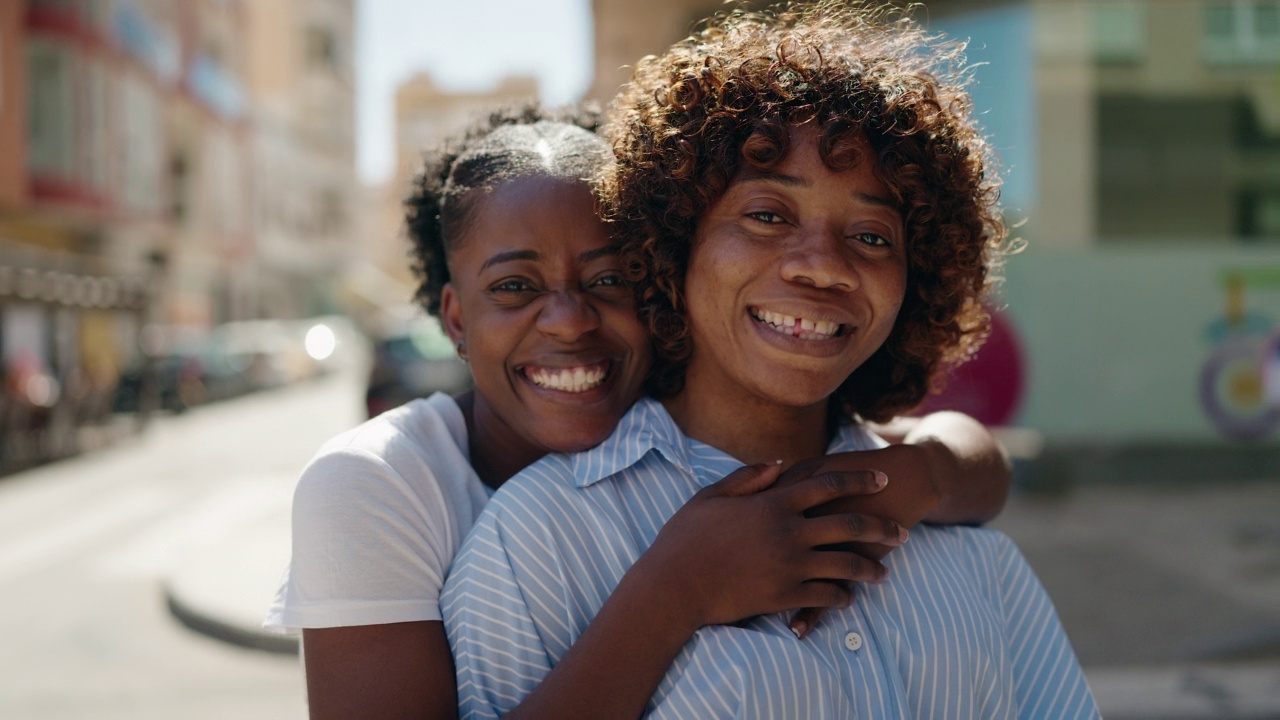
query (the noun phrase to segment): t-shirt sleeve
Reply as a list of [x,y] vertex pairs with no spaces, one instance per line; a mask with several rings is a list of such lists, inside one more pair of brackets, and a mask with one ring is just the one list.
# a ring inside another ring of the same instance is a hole
[[1032,569],[1016,546],[1006,537],[1000,535],[997,552],[1001,597],[1020,718],[1099,718],[1100,714],[1076,656],[1050,598]]
[[441,603],[448,637],[455,660],[460,718],[497,718],[511,711],[547,676],[553,664],[537,625],[556,617],[563,626],[565,612],[552,590],[556,586],[546,574],[557,565],[550,548],[534,550],[526,543],[512,542],[503,532],[493,503],[484,513],[465,542],[447,584]]
[[423,489],[439,491],[439,485],[426,466],[417,469],[429,477],[416,478],[412,485],[383,459],[365,449],[343,448],[329,451],[314,460],[300,478],[293,500],[291,563],[264,626],[274,629],[323,628],[440,619],[439,594],[457,542],[444,497],[433,497]]

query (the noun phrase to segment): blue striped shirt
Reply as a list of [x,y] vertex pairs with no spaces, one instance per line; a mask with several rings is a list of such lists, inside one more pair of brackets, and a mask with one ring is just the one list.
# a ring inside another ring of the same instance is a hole
[[[851,608],[827,612],[804,640],[795,639],[783,614],[758,617],[740,626],[707,626],[692,637],[669,669],[647,708],[655,718],[1095,718],[1099,713],[1053,606],[1028,564],[1006,535],[986,529],[922,526],[885,560],[891,571],[886,584],[860,587]],[[500,717],[530,693],[579,637],[626,571],[653,541],[662,525],[699,489],[742,465],[724,453],[683,435],[660,403],[647,399],[637,403],[606,442],[584,454],[549,456],[505,484],[486,508],[453,565],[442,598],[442,609],[457,668],[462,717]],[[840,430],[828,451],[867,450],[883,442],[855,425]]]

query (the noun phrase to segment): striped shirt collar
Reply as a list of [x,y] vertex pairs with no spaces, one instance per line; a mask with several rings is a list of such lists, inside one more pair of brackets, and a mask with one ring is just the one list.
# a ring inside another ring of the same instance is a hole
[[[595,448],[570,456],[574,484],[580,488],[588,487],[637,463],[651,451],[656,451],[667,461],[684,472],[696,475],[698,449],[710,449],[705,444],[684,435],[662,403],[648,396],[638,400],[623,417],[609,438]],[[884,446],[885,442],[856,424],[843,424],[828,447],[828,453],[873,449]]]
[[600,445],[570,457],[575,485],[583,489],[638,463],[649,451],[656,451],[672,464],[689,473],[693,473],[693,465],[690,459],[690,439],[684,436],[662,403],[650,397],[644,397],[637,401],[620,421],[612,434]]

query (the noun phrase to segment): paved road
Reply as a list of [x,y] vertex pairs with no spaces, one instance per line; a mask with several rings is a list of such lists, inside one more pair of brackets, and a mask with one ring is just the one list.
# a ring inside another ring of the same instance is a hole
[[0,695],[0,717],[28,719],[305,718],[304,694],[296,658],[242,649],[193,632],[177,623],[167,610],[160,583],[196,548],[230,537],[288,505],[292,479],[322,440],[358,421],[361,412],[358,373],[352,372],[160,419],[143,434],[99,452],[0,479]]

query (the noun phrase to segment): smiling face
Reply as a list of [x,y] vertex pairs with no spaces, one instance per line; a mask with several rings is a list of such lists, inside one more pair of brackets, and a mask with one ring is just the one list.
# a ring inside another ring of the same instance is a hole
[[767,171],[746,167],[699,220],[684,287],[693,351],[686,374],[686,390],[701,401],[794,408],[821,407],[842,382],[887,340],[904,297],[907,273],[903,220],[874,171],[874,154],[865,146],[856,165],[844,171],[833,171],[821,159],[814,129],[792,129],[787,156]]
[[545,452],[583,450],[603,441],[639,394],[649,363],[649,336],[635,315],[632,290],[623,280],[615,244],[596,215],[592,195],[586,183],[540,176],[528,176],[504,181],[478,199],[472,223],[449,254],[450,281],[441,296],[444,325],[455,341],[463,340],[475,380],[474,417],[484,431],[498,437],[501,445]]

